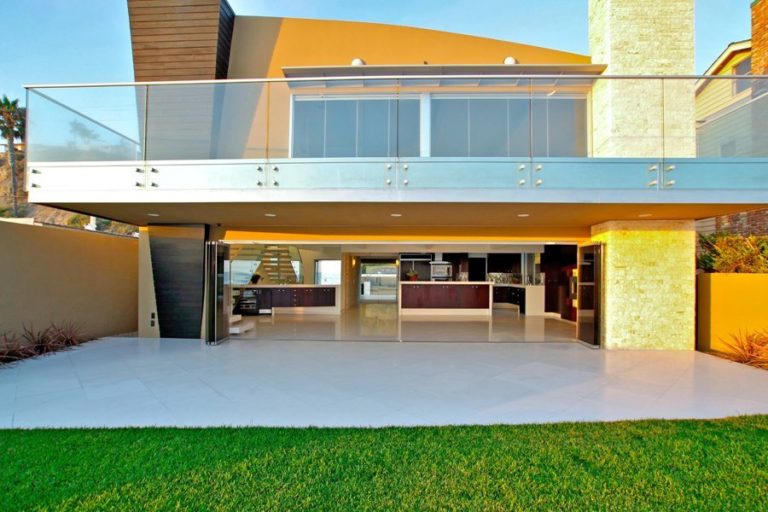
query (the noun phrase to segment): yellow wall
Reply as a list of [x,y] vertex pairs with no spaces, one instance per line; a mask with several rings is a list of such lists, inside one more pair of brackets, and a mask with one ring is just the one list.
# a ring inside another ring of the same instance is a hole
[[611,221],[592,227],[592,241],[603,243],[603,286],[601,295],[603,307],[602,321],[603,345],[610,349],[652,349],[693,350],[695,346],[695,221]]
[[0,322],[0,333],[6,331],[20,332],[23,325],[32,325],[36,328],[44,328],[55,322],[73,322],[81,326],[89,336],[99,337],[136,331],[137,323],[138,243],[136,239],[71,229],[0,222]]
[[697,313],[698,333],[697,346],[698,350],[728,352],[728,348],[722,341],[731,341],[731,336],[757,330],[768,330],[768,274],[698,274],[697,279],[697,292],[698,298]]
[[229,78],[283,77],[282,66],[348,66],[354,58],[361,58],[369,65],[420,65],[426,62],[433,65],[464,64],[502,64],[505,57],[513,56],[522,64],[590,64],[589,56],[498,40],[453,33],[395,25],[329,20],[236,16],[230,57]]

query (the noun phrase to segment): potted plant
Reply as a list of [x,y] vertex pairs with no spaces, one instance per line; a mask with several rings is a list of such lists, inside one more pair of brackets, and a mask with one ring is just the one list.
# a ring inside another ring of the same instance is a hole
[[405,275],[406,275],[409,281],[418,281],[418,273],[415,269],[411,269],[407,271]]

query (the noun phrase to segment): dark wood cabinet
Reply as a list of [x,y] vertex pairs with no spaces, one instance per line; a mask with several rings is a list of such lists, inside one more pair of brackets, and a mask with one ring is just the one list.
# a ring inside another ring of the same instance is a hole
[[248,288],[242,289],[234,307],[234,314],[257,315],[260,310],[266,310],[275,307],[334,307],[336,303],[336,289],[332,287],[279,287],[273,288]]
[[271,303],[272,307],[291,307],[293,304],[293,294],[291,288],[274,288],[268,290],[271,294]]
[[465,285],[457,287],[458,299],[458,308],[471,309],[487,309],[489,306],[489,292],[490,287],[487,285]]
[[332,307],[336,305],[335,295],[335,288],[329,287],[322,287],[318,288],[313,288],[313,294],[314,306],[321,307]]
[[428,286],[424,285],[413,285],[410,284],[402,286],[402,290],[401,303],[403,308],[424,308],[427,301],[427,291]]
[[489,308],[490,290],[488,285],[440,284],[407,284],[402,286],[401,306],[406,309],[485,309]]

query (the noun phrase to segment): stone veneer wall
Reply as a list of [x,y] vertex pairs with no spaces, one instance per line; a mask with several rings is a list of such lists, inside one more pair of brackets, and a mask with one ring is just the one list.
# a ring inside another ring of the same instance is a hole
[[[592,90],[592,152],[595,157],[685,157],[696,155],[694,80],[602,80]],[[694,0],[589,0],[589,41],[593,62],[608,65],[604,75],[677,75],[694,74]]]
[[603,267],[602,318],[603,346],[608,349],[640,349],[695,350],[695,310],[696,306],[695,285],[695,264],[696,242],[694,221],[610,221],[592,227],[592,240],[604,244]]

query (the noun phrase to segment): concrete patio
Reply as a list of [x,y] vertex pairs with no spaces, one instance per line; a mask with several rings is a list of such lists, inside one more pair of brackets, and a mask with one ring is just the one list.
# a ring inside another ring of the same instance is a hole
[[236,425],[291,426],[361,426],[479,424],[667,418],[710,418],[744,414],[768,413],[768,372],[694,352],[609,352],[590,349],[575,343],[522,343],[334,342],[233,340],[212,348],[196,340],[152,340],[132,338],[107,338],[73,349],[0,369],[0,427],[193,426]]

